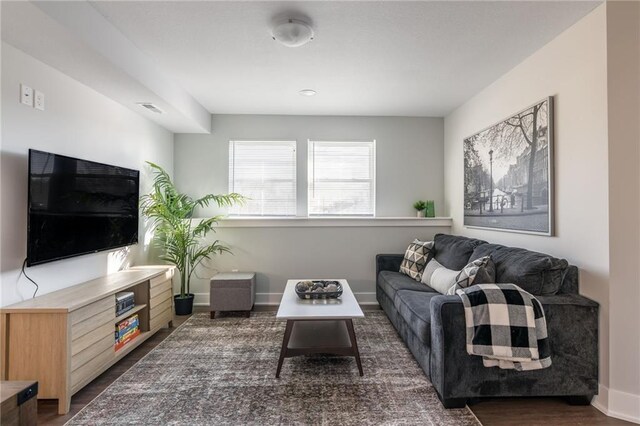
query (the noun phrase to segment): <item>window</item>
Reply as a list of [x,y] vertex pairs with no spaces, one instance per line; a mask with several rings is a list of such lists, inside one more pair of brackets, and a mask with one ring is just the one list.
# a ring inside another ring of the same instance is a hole
[[229,141],[229,191],[238,193],[249,198],[243,205],[238,205],[231,208],[230,214],[237,216],[296,216],[296,141]]
[[309,216],[375,216],[375,141],[367,142],[336,142],[308,141],[308,207]]

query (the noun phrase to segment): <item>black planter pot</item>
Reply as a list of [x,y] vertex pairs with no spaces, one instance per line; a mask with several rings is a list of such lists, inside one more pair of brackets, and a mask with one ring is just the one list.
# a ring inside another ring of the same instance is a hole
[[188,315],[192,314],[193,309],[194,295],[190,293],[185,296],[185,298],[181,298],[180,295],[174,295],[174,301],[175,311],[176,315]]

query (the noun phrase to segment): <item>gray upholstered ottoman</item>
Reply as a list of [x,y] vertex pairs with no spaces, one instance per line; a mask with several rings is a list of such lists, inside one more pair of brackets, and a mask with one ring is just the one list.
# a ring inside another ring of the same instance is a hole
[[215,318],[215,312],[232,311],[245,311],[248,318],[255,302],[255,273],[251,272],[226,272],[217,274],[210,280],[210,314],[212,319]]

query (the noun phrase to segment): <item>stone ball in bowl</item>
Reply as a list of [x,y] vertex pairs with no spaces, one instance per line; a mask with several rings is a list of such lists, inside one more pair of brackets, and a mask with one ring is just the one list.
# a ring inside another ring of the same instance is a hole
[[327,292],[337,292],[338,290],[338,288],[336,284],[330,284],[325,287],[325,288]]

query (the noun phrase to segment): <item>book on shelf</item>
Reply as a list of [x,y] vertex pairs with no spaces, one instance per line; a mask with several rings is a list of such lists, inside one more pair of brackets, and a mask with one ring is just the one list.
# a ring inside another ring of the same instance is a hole
[[115,326],[115,350],[118,350],[140,334],[139,319],[138,313],[119,322]]
[[115,335],[116,341],[124,340],[127,336],[136,330],[140,329],[138,328],[140,327],[136,326],[121,332],[120,331],[116,331]]
[[117,351],[123,347],[132,340],[141,334],[140,328],[136,328],[123,339],[121,339],[115,343],[115,350]]
[[139,326],[139,321],[137,320],[124,325],[119,325],[116,327],[116,331],[121,334],[125,334],[127,331],[131,329]]
[[121,329],[119,330],[125,329],[129,327],[133,324],[139,324],[139,318],[138,314],[135,314],[117,323],[117,329]]

